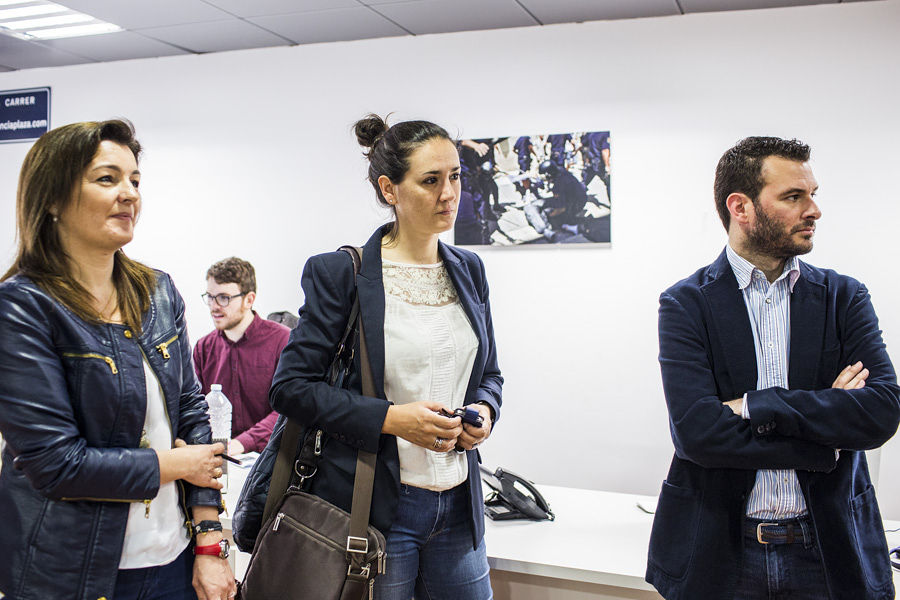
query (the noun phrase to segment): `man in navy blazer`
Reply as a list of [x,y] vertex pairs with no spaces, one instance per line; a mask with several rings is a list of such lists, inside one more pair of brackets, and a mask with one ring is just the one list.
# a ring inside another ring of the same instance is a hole
[[864,451],[879,447],[893,435],[900,421],[900,391],[866,287],[852,278],[800,262],[796,256],[810,252],[816,223],[821,214],[813,197],[818,187],[808,163],[809,147],[795,140],[747,137],[723,155],[716,172],[716,207],[728,233],[728,245],[716,261],[669,288],[660,296],[659,323],[660,362],[675,454],[662,488],[651,535],[646,579],[668,600],[699,600],[800,598],[842,600],[894,599],[894,591],[886,541]]

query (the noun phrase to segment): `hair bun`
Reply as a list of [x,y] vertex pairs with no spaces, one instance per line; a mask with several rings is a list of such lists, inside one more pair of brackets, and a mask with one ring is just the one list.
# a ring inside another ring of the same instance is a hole
[[388,129],[386,122],[381,117],[371,112],[370,114],[356,122],[354,126],[354,132],[360,145],[366,148],[372,148],[378,140]]

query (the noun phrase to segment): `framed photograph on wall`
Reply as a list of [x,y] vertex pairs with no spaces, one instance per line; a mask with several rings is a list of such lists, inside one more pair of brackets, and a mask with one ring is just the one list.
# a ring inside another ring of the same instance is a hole
[[454,235],[455,245],[510,246],[541,244],[611,244],[610,139],[609,130],[556,134],[545,134],[462,140],[460,144],[461,182],[462,189]]

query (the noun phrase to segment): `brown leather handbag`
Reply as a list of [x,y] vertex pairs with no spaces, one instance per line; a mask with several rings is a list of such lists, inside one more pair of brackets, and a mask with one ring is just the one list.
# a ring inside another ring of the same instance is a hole
[[[262,522],[263,526],[257,538],[245,577],[239,586],[238,597],[243,600],[358,600],[374,598],[374,580],[385,569],[385,539],[381,532],[369,525],[376,455],[359,450],[357,461],[351,512],[347,512],[318,497],[300,490],[304,481],[315,475],[318,459],[321,454],[323,431],[313,428],[306,435],[298,455],[296,451],[303,433],[303,426],[290,418],[286,424],[273,471]],[[329,377],[333,385],[340,379],[334,367],[348,347],[351,354],[355,335],[358,330],[363,395],[375,396],[372,375],[359,312],[359,300],[357,295]],[[354,274],[358,273],[361,257],[360,248],[344,246],[340,249],[350,254],[354,264]]]

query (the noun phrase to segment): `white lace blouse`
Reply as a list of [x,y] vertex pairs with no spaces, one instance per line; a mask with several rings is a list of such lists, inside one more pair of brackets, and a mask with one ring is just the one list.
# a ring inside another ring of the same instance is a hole
[[[462,406],[478,346],[478,342],[443,263],[428,265],[412,265],[382,260],[383,282],[385,293],[384,339],[385,343],[385,392],[388,399],[398,405],[421,400],[431,400],[441,403],[450,410]],[[415,445],[398,437],[401,481],[406,484],[436,491],[448,490],[465,481],[468,474],[465,453],[439,453]]]

